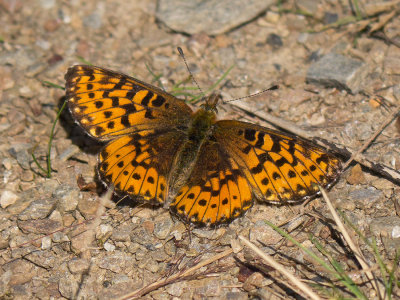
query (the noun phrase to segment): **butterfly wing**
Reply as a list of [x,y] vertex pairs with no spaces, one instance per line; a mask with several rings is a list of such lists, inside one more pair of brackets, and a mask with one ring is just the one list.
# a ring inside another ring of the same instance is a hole
[[168,180],[170,172],[176,153],[183,142],[184,134],[190,120],[192,110],[184,102],[165,92],[155,87],[123,74],[92,66],[78,65],[70,68],[66,75],[66,95],[71,113],[74,118],[89,135],[100,140],[111,140],[103,149],[99,155],[98,173],[103,181],[108,185],[114,185],[115,191],[121,194],[127,194],[133,198],[146,202],[161,203],[166,199],[168,191]]
[[85,65],[77,65],[70,68],[65,76],[66,82],[66,95],[71,113],[74,118],[92,137],[102,140],[109,140],[122,135],[158,128],[184,126],[189,122],[192,111],[183,101],[155,87],[123,74],[97,67]]
[[260,200],[271,202],[280,203],[300,201],[319,193],[318,185],[326,188],[333,183],[341,172],[341,163],[339,159],[322,149],[304,140],[286,135],[276,131],[252,124],[230,120],[223,120],[216,123],[214,135],[227,155],[230,155],[244,173],[254,192]]
[[252,194],[250,186],[239,166],[234,160],[223,152],[220,144],[211,137],[206,141],[202,145],[191,173],[187,181],[179,191],[170,207],[172,212],[179,216],[183,220],[200,225],[207,225],[214,226],[223,223],[227,223],[233,219],[241,215],[252,206]]
[[123,136],[108,143],[99,154],[98,172],[102,180],[108,185],[112,183],[119,194],[127,194],[132,198],[141,201],[155,204],[159,204],[164,202],[168,194],[168,184],[170,171],[174,162],[174,158],[185,138],[184,134],[177,131],[163,130],[148,130],[133,134]]
[[329,153],[305,141],[259,126],[247,123],[229,120],[215,122],[212,134],[202,146],[192,172],[187,182],[180,190],[171,206],[171,210],[184,220],[199,224],[204,224],[213,226],[227,222],[241,215],[252,206],[253,196],[261,200],[277,203],[283,203],[303,200],[318,193],[318,185],[326,187],[332,183],[339,175],[341,168],[340,161]]

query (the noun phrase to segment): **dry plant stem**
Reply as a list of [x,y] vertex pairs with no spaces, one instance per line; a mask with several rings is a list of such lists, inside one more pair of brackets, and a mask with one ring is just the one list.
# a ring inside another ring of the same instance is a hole
[[[282,265],[277,262],[269,255],[261,251],[261,250],[248,240],[242,236],[239,236],[239,239],[244,243],[263,259],[264,259],[267,264],[271,266],[282,274],[289,279],[289,281],[299,288],[303,293],[307,295],[307,298],[316,300],[320,300],[321,298],[316,294],[306,285],[299,279],[295,277],[292,273],[288,272]],[[288,287],[292,288],[293,287],[286,283]]]
[[[255,116],[262,120],[267,122],[303,138],[313,140],[313,142],[320,146],[331,149],[333,145],[337,145],[335,151],[340,153],[346,157],[350,153],[355,153],[355,152],[342,145],[338,145],[330,141],[324,141],[319,139],[310,132],[301,129],[293,123],[260,111],[256,112],[251,111],[248,106],[239,102],[237,103],[229,103],[232,105],[247,113]],[[364,146],[362,151],[358,151],[354,154],[351,155],[351,161],[346,163],[344,169],[354,160],[364,166],[380,174],[387,179],[394,180],[400,183],[400,172],[387,166],[379,164],[370,160],[360,153],[365,150]],[[397,111],[392,113],[385,123],[378,129],[369,143],[376,138],[377,135],[396,118],[399,113],[398,109]]]
[[332,215],[339,229],[348,245],[355,255],[363,270],[373,287],[377,293],[380,297],[380,299],[384,299],[384,293],[380,290],[378,286],[375,278],[372,272],[371,273],[371,268],[368,264],[363,254],[359,248],[354,243],[341,220],[336,212],[336,211],[325,190],[321,186],[320,188],[321,194],[325,200]]
[[162,279],[156,282],[154,282],[142,288],[137,290],[118,298],[120,300],[135,299],[140,297],[152,291],[169,284],[177,281],[182,280],[191,275],[196,271],[201,268],[209,264],[227,256],[234,252],[232,249],[229,249],[216,255],[208,259],[204,260],[191,268]]
[[244,104],[239,101],[230,103],[231,105],[240,109],[241,110],[254,115],[260,119],[281,128],[286,130],[289,132],[291,132],[296,135],[307,138],[312,138],[308,131],[303,130],[293,123],[272,115],[265,112],[261,111],[254,112],[250,110],[249,109],[248,105]]
[[376,139],[378,135],[382,133],[382,132],[389,124],[395,120],[400,111],[397,110],[390,115],[386,122],[381,125],[376,131],[364,144],[357,152],[353,153],[349,160],[343,165],[343,169],[345,169],[351,164],[354,159],[355,161],[357,157]]
[[[101,218],[105,213],[106,202],[111,200],[112,195],[114,190],[112,186],[107,190],[106,194],[99,198],[99,205],[93,220],[91,223],[90,222],[86,231],[87,232],[92,236],[94,237],[95,236],[96,228],[100,227],[101,222]],[[85,245],[84,250],[89,249],[89,245]],[[89,239],[86,241],[90,241],[93,239]]]
[[[92,222],[90,222],[86,231],[88,235],[84,241],[84,247],[82,247],[80,255],[85,255],[84,253],[88,250],[92,249],[91,248],[88,243],[89,243],[94,239],[95,235],[96,228],[100,227],[101,221],[101,216],[104,215],[107,202],[111,199],[114,189],[112,187],[107,190],[106,194],[99,198],[99,202],[97,210]],[[82,289],[78,289],[77,293],[74,298],[75,299],[80,299],[82,298],[80,294],[82,291]],[[81,278],[81,286],[83,283],[84,277],[82,273]]]

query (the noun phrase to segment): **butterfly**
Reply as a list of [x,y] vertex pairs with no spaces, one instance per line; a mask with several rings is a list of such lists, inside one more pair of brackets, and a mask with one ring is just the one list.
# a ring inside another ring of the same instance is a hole
[[66,76],[66,96],[70,112],[75,120],[91,137],[107,143],[98,156],[98,175],[105,184],[114,187],[115,192],[145,203],[158,204],[170,203],[170,210],[184,221],[198,225],[214,226],[229,222],[245,213],[252,205],[255,199],[269,203],[281,204],[304,200],[318,194],[318,185],[328,187],[337,179],[341,171],[341,162],[335,156],[305,140],[254,124],[233,120],[216,120],[216,110],[220,98],[217,93],[205,98],[203,103],[195,112],[183,101],[156,87],[126,75],[99,67],[84,65],[76,65],[68,69]]

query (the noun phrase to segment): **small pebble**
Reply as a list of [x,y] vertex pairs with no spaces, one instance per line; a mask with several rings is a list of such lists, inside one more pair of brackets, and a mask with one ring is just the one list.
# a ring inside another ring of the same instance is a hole
[[232,249],[235,254],[239,253],[243,248],[239,241],[234,239],[232,239],[230,244]]
[[395,225],[392,230],[392,238],[400,238],[400,227],[399,225]]
[[42,238],[41,245],[41,249],[43,250],[47,250],[51,248],[52,244],[52,240],[50,236],[46,236]]
[[366,179],[361,167],[360,164],[356,164],[351,170],[350,174],[347,178],[347,182],[352,185],[363,184],[366,182]]
[[72,258],[68,263],[68,268],[72,274],[81,274],[89,269],[89,261],[85,259],[77,258]]
[[67,212],[74,211],[76,208],[78,204],[79,198],[79,192],[77,188],[69,185],[61,185],[53,192],[52,196],[54,197],[57,204],[58,209],[63,212]]
[[283,45],[283,43],[281,37],[279,35],[272,33],[270,34],[269,34],[266,41],[268,45],[269,45],[276,49],[282,47]]
[[105,250],[111,252],[109,251],[114,251],[116,248],[116,246],[108,242],[104,243],[103,247]]
[[3,209],[15,203],[19,198],[19,196],[14,193],[14,192],[6,190],[4,190],[1,195],[0,200],[0,205]]

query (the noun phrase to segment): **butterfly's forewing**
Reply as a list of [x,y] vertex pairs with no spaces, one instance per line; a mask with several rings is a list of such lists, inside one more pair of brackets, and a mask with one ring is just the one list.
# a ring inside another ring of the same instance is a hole
[[92,137],[103,140],[107,140],[127,134],[157,128],[173,128],[177,126],[185,126],[189,121],[192,110],[182,101],[155,87],[123,74],[97,67],[82,65],[77,65],[70,68],[65,76],[66,82],[66,94],[70,111],[74,118]]
[[226,223],[238,217],[251,207],[252,203],[252,195],[250,186],[239,169],[239,165],[228,156],[221,152],[220,145],[210,137],[201,147],[192,171],[186,182],[180,190],[171,206],[172,211],[185,221],[201,225],[207,225],[214,226],[222,223]]
[[221,146],[226,154],[230,156],[240,167],[259,199],[270,202],[281,203],[303,200],[319,192],[318,185],[326,187],[333,183],[341,172],[341,164],[339,159],[325,151],[301,139],[288,136],[282,133],[259,126],[243,122],[228,120],[224,120],[215,123],[215,138]]

